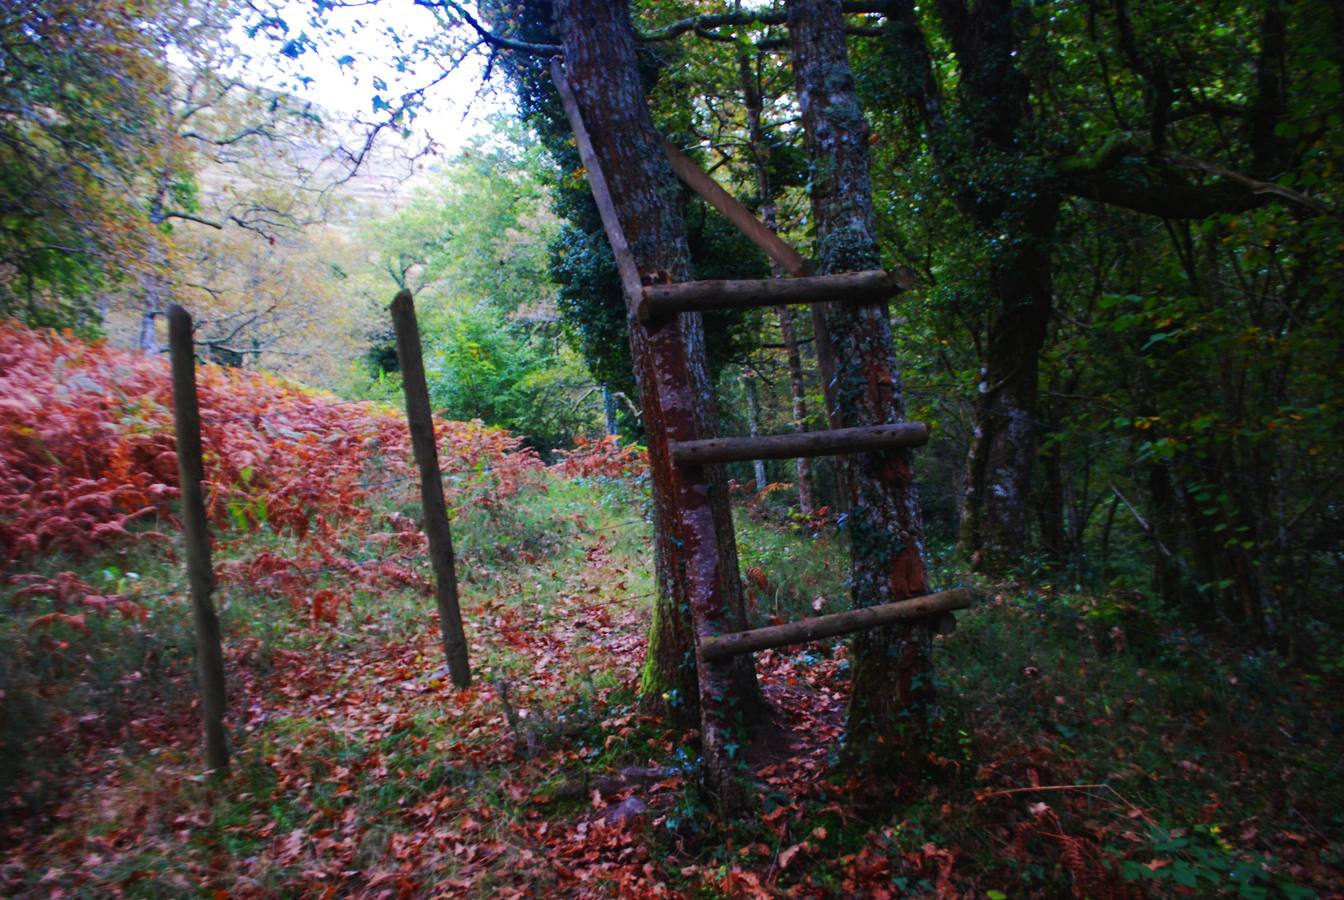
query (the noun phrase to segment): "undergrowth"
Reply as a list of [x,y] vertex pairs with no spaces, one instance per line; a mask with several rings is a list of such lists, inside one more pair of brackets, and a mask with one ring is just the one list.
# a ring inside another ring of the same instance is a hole
[[[981,586],[981,599],[935,647],[943,717],[896,771],[864,772],[837,768],[850,670],[843,640],[757,654],[757,671],[775,716],[741,758],[757,808],[737,823],[718,821],[701,790],[695,740],[639,713],[637,685],[653,588],[650,508],[638,454],[605,442],[545,470],[499,435],[462,425],[443,454],[474,684],[462,691],[447,683],[413,483],[385,478],[392,430],[381,428],[341,473],[334,507],[321,507],[321,492],[295,493],[256,466],[215,510],[216,560],[227,660],[232,771],[214,778],[201,771],[189,616],[176,544],[135,532],[171,532],[171,519],[135,518],[119,543],[92,529],[127,512],[112,510],[53,552],[11,558],[0,619],[0,886],[9,893],[298,895],[308,893],[534,895],[539,892],[692,896],[847,895],[1296,897],[1331,893],[1344,867],[1339,685],[1337,676],[1297,671],[1272,654],[1248,653],[1153,614],[1134,593],[1065,591],[1034,582]],[[803,522],[756,498],[737,509],[743,579],[755,625],[843,610],[849,568],[844,536],[821,518]],[[931,548],[933,588],[966,582],[946,548]],[[86,489],[66,486],[59,502],[79,510]],[[263,483],[290,500],[266,503]],[[326,524],[300,526],[295,510]]]

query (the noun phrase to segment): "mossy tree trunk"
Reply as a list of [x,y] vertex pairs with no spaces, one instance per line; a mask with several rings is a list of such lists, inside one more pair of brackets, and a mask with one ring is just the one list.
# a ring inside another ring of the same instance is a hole
[[1046,341],[1052,294],[1049,249],[1057,217],[1058,199],[1047,200],[1028,225],[1023,220],[1004,227],[998,217],[977,223],[987,231],[1003,227],[1020,236],[1018,246],[995,248],[990,265],[989,289],[997,310],[990,329],[978,385],[972,441],[967,459],[960,534],[961,547],[978,569],[994,575],[1019,564],[1028,546],[1030,488],[1040,437],[1038,376],[1040,353]]
[[[795,78],[812,172],[812,206],[818,241],[817,273],[828,274],[877,268],[881,263],[875,238],[869,171],[869,127],[856,96],[845,43],[844,26],[839,0],[790,0],[788,17]],[[928,593],[922,519],[913,480],[909,450],[858,453],[844,458],[849,506],[847,521],[852,553],[852,603],[860,607],[896,601]],[[925,625],[898,624],[857,634],[853,646],[853,691],[848,716],[845,756],[849,761],[876,763],[911,749],[901,736],[908,724],[922,725],[931,711],[933,698],[930,656],[931,636]],[[885,305],[836,304],[817,306],[817,322],[833,349],[834,373],[828,416],[834,428],[904,421],[902,392],[892,346],[889,315]]]
[[[690,255],[678,200],[680,191],[655,132],[639,78],[634,38],[627,3],[592,0],[563,0],[554,4],[556,30],[564,49],[566,71],[609,188],[619,222],[641,277],[650,282],[680,282],[691,278]],[[628,322],[636,375],[649,431],[655,517],[655,560],[658,588],[650,630],[648,654],[641,681],[644,711],[667,715],[687,727],[699,723],[695,643],[685,571],[688,553],[677,534],[677,491],[665,440],[659,440],[661,424],[651,414],[649,399],[655,395],[660,372],[654,364],[646,331],[631,310]],[[726,602],[729,631],[745,628],[745,612],[725,474],[720,466],[706,468],[707,496],[720,563],[719,592]],[[706,437],[718,434],[718,415],[706,358],[704,328],[699,314],[687,314],[677,317],[698,433]],[[731,685],[739,709],[751,720],[765,705],[749,658],[731,666]]]

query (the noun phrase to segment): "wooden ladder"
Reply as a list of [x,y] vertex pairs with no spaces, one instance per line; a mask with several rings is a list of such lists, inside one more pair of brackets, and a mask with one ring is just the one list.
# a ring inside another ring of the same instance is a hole
[[709,280],[649,285],[641,278],[561,61],[557,57],[551,68],[618,268],[633,328],[640,328],[648,359],[634,362],[646,366],[644,408],[653,466],[669,466],[676,502],[674,517],[695,634],[703,749],[707,781],[718,794],[722,810],[742,807],[744,797],[733,797],[731,756],[726,749],[737,726],[727,663],[741,654],[846,634],[908,620],[944,617],[971,604],[971,591],[959,589],[751,630],[734,630],[721,587],[724,577],[740,578],[738,572],[725,572],[709,504],[705,466],[733,461],[791,458],[919,447],[928,441],[928,429],[923,423],[905,422],[756,437],[701,437],[693,413],[696,404],[677,315],[688,312],[826,302],[881,303],[913,284],[910,275],[879,270],[823,276],[808,276],[806,261],[670,143],[663,146],[677,175],[781,265],[793,277],[767,280]]

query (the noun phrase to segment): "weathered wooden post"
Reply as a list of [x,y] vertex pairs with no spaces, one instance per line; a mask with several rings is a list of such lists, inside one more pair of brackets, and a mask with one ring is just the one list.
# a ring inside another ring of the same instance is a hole
[[168,310],[176,439],[183,521],[201,687],[201,700],[207,762],[211,769],[222,771],[228,769],[229,757],[223,722],[226,697],[220,627],[212,600],[213,584],[211,548],[202,489],[203,470],[199,412],[196,388],[192,319],[184,308],[174,303]]
[[395,330],[412,446],[420,474],[424,526],[436,579],[436,595],[445,657],[453,683],[460,688],[469,687],[471,680],[466,641],[458,601],[454,554],[445,498],[443,491],[419,334],[411,291],[403,289],[395,298],[390,307]]

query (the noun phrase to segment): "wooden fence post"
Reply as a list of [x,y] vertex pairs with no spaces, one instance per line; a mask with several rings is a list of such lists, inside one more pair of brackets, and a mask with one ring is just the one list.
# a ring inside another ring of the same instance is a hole
[[436,596],[445,656],[453,683],[460,688],[469,687],[471,679],[467,648],[458,601],[454,554],[445,498],[443,491],[419,334],[411,292],[405,288],[397,294],[390,307],[395,331],[412,446],[420,474],[424,526],[436,579]]
[[207,762],[211,769],[223,771],[229,767],[229,756],[223,721],[226,697],[220,627],[212,600],[213,584],[211,548],[202,489],[203,470],[199,412],[196,387],[192,321],[189,312],[174,303],[168,311],[176,440],[182,510],[201,688],[201,699]]

